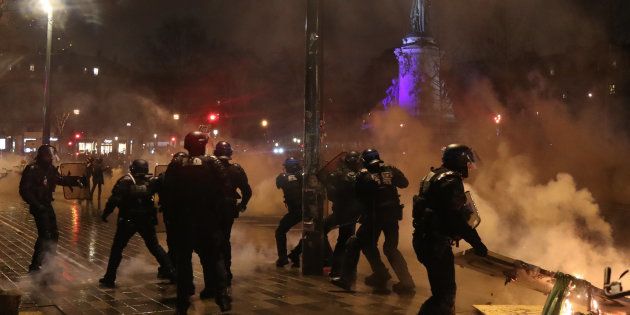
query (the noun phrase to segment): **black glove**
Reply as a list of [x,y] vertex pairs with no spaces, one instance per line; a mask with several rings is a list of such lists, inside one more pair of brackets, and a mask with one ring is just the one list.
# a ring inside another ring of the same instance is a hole
[[473,248],[475,254],[481,257],[486,257],[488,254],[488,250],[486,246],[482,242],[478,242],[480,243],[474,245]]
[[108,222],[107,220],[108,214],[104,212],[103,213],[101,216],[101,220],[104,222]]
[[245,212],[246,208],[247,208],[246,205],[245,206],[242,202],[238,204],[237,207],[238,212],[242,213]]

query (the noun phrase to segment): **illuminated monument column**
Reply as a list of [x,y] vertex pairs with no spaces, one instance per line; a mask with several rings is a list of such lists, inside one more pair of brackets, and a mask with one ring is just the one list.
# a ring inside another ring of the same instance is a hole
[[383,102],[386,108],[392,106],[400,106],[413,116],[425,119],[437,118],[443,120],[454,120],[452,105],[447,95],[444,82],[440,79],[440,69],[441,57],[439,48],[429,32],[429,0],[413,0],[412,8],[410,17],[411,21],[411,32],[403,40],[403,45],[394,51],[399,64],[399,75],[393,86],[388,91],[388,96]]

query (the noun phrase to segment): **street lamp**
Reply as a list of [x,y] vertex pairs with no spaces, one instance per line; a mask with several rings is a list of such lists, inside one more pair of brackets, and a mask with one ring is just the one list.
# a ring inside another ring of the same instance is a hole
[[79,115],[80,114],[80,110],[78,109],[74,109],[73,112],[74,115]]
[[264,118],[261,122],[261,126],[264,128],[266,128],[268,125],[268,121],[265,119]]
[[45,68],[44,91],[44,105],[43,110],[44,118],[42,136],[42,144],[50,144],[50,131],[51,127],[50,124],[52,107],[50,103],[51,70],[52,35],[53,27],[53,8],[49,0],[40,0],[40,4],[42,8],[47,14],[47,38],[46,55]]

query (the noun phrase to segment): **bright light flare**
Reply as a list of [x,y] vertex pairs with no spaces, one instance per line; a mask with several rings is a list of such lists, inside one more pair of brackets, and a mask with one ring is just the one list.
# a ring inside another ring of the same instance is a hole
[[261,122],[261,126],[263,127],[267,127],[268,125],[268,121],[265,119],[264,118]]
[[208,118],[209,123],[210,122],[216,122],[219,118],[219,114],[215,113],[210,113],[207,118]]
[[500,124],[500,123],[502,119],[502,118],[501,114],[496,114],[493,119],[495,123],[496,124]]
[[81,134],[80,133],[76,133],[75,135],[75,139],[80,139],[81,138]]
[[590,99],[591,98],[595,95],[591,92],[588,92],[587,95]]
[[40,6],[43,11],[49,15],[52,14],[53,10],[52,3],[51,5],[50,0],[40,0]]
[[565,298],[560,313],[560,315],[573,315],[573,306],[571,302],[568,298]]
[[158,134],[157,136],[157,134],[153,134],[154,139],[157,139]]

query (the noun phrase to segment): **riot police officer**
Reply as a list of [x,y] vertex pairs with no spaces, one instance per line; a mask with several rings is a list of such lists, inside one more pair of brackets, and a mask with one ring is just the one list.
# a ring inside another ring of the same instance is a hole
[[137,233],[141,236],[150,252],[160,264],[160,268],[166,277],[173,277],[173,267],[163,248],[159,244],[155,228],[157,221],[157,211],[154,205],[153,196],[155,192],[155,182],[149,175],[149,165],[147,161],[139,159],[133,161],[129,169],[130,173],[126,174],[117,181],[107,202],[101,217],[102,221],[107,222],[107,218],[117,206],[119,210],[116,231],[111,250],[106,273],[99,281],[104,287],[115,287],[116,273],[122,259],[122,252],[133,235]]
[[[169,194],[164,189],[164,173],[160,173],[155,180],[155,187],[159,200],[159,210],[162,214],[166,232],[167,254],[173,265],[176,269],[176,245],[174,217],[174,211],[172,210],[176,205],[170,203],[169,198],[168,200]],[[179,152],[174,154],[170,163],[180,163],[181,159],[185,158],[187,154],[183,152]],[[162,274],[161,270],[157,273],[160,275]]]
[[359,247],[365,255],[373,271],[373,275],[367,276],[364,283],[375,288],[375,292],[384,293],[388,292],[387,283],[391,276],[381,259],[377,246],[379,237],[382,232],[385,237],[383,250],[400,282],[393,285],[393,290],[400,294],[415,294],[415,285],[407,267],[406,261],[398,249],[399,233],[398,221],[402,219],[402,210],[397,189],[408,187],[408,181],[402,172],[394,166],[387,165],[381,160],[378,152],[373,149],[367,149],[362,154],[364,168],[357,176],[356,188],[358,197],[362,205],[361,225],[355,236],[350,238],[341,277],[333,279],[333,283],[348,290],[354,281],[359,255]]
[[90,170],[91,168],[92,182],[92,187],[90,193],[90,200],[92,200],[95,191],[98,190],[97,194],[97,198],[98,203],[97,204],[100,210],[101,202],[102,187],[104,184],[104,174],[108,167],[105,165],[102,157],[98,157],[92,160]]
[[[247,176],[244,170],[239,164],[230,162],[233,152],[231,146],[228,142],[223,141],[216,143],[214,154],[221,162],[226,170],[229,181],[230,187],[229,193],[226,198],[223,211],[225,215],[223,230],[225,236],[224,251],[224,259],[226,264],[227,280],[227,285],[230,286],[233,276],[231,270],[231,244],[230,240],[232,227],[235,219],[239,217],[240,213],[245,211],[248,203],[252,196],[252,190],[248,182]],[[241,196],[238,191],[243,195]]]
[[29,272],[35,272],[41,269],[42,263],[49,258],[49,254],[55,255],[59,235],[57,225],[55,212],[52,206],[53,198],[53,193],[57,185],[66,186],[84,186],[88,184],[86,178],[72,177],[68,176],[62,177],[59,173],[57,168],[53,164],[53,159],[57,158],[56,150],[53,146],[47,145],[43,145],[38,148],[36,157],[34,161],[26,166],[22,174],[19,186],[19,192],[21,197],[29,206],[29,212],[33,215],[37,229],[38,236],[34,247],[34,251],[31,263],[29,266]]
[[474,152],[469,147],[459,144],[451,144],[443,149],[442,166],[437,169],[433,168],[424,178],[421,183],[419,195],[414,197],[414,208],[413,215],[414,221],[413,246],[419,261],[426,267],[431,289],[432,295],[421,307],[419,314],[455,314],[455,300],[456,290],[454,260],[451,246],[462,238],[473,246],[475,253],[481,256],[487,256],[487,249],[475,229],[469,225],[467,221],[470,213],[467,208],[467,198],[464,190],[463,179],[468,177],[469,167],[473,166],[475,161]]
[[227,287],[225,265],[223,254],[225,237],[221,227],[225,217],[221,207],[230,188],[225,169],[220,161],[215,156],[205,156],[205,149],[209,139],[206,134],[196,131],[188,134],[184,141],[184,147],[188,151],[188,155],[169,164],[164,176],[164,190],[168,196],[169,211],[173,211],[173,220],[175,227],[177,265],[177,313],[186,314],[190,304],[189,298],[194,292],[192,266],[192,253],[197,252],[203,268],[206,289],[215,293],[215,301],[223,312],[231,309],[231,298]]
[[[345,156],[341,165],[326,178],[326,186],[328,199],[332,201],[332,213],[324,219],[324,229],[326,234],[336,226],[339,228],[337,241],[332,255],[331,270],[330,274],[331,278],[339,277],[341,272],[341,265],[346,248],[346,244],[348,240],[355,232],[356,223],[360,214],[360,204],[356,196],[355,185],[357,175],[361,168],[361,154],[355,151],[350,151]],[[324,240],[328,243],[328,237]],[[330,251],[330,244],[327,246]]]
[[277,188],[283,191],[285,205],[288,209],[288,213],[283,216],[275,233],[278,257],[276,264],[277,267],[282,267],[288,264],[290,259],[293,267],[300,267],[301,242],[287,256],[287,244],[286,233],[294,226],[302,221],[302,193],[303,177],[302,168],[299,161],[293,157],[289,157],[283,164],[285,171],[277,176],[276,181]]

